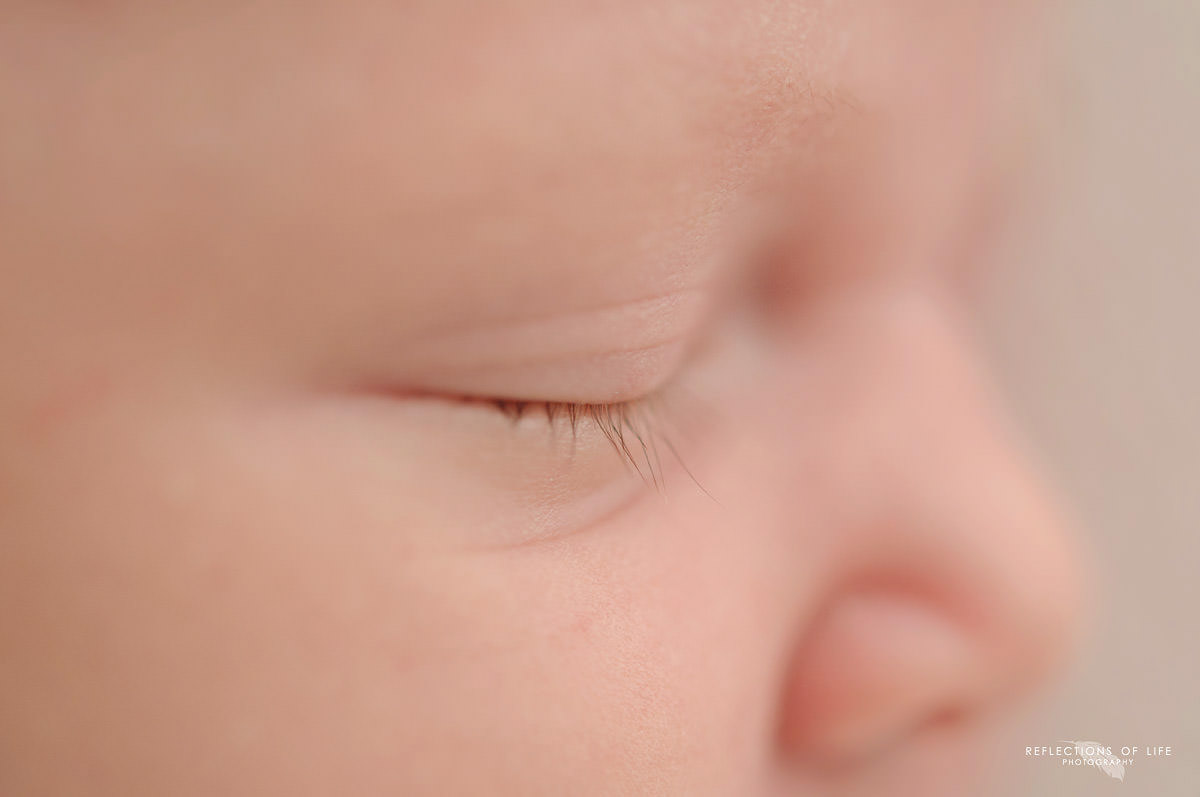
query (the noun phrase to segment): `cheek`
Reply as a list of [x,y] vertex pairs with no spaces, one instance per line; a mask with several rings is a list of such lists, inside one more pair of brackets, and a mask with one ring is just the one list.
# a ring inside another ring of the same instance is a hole
[[[76,422],[71,441],[44,448],[46,459],[25,470],[42,484],[14,514],[31,522],[3,565],[9,607],[31,607],[19,617],[3,614],[20,633],[25,656],[18,682],[34,684],[8,720],[37,720],[78,748],[80,759],[109,766],[119,791],[123,772],[137,773],[138,782],[185,778],[220,791],[235,781],[260,783],[264,789],[348,788],[345,772],[355,772],[355,790],[486,792],[499,781],[529,792],[583,793],[601,778],[627,792],[698,790],[706,778],[730,781],[738,756],[753,740],[749,693],[765,680],[746,659],[713,651],[746,649],[760,629],[746,608],[754,544],[715,533],[707,497],[685,498],[669,513],[655,503],[584,534],[504,551],[471,553],[414,549],[412,539],[444,532],[445,507],[401,482],[383,486],[345,478],[316,456],[282,463],[259,422],[204,406],[163,418],[163,407],[132,406]],[[405,526],[378,510],[383,504],[405,507]],[[137,762],[156,760],[157,774]]]
[[436,560],[407,584],[401,623],[407,630],[397,645],[406,664],[393,678],[422,721],[405,730],[419,735],[420,761],[440,760],[452,779],[466,747],[481,772],[505,772],[512,783],[527,783],[531,776],[563,793],[587,793],[601,775],[613,790],[624,793],[748,793],[747,775],[769,740],[771,696],[779,678],[772,668],[784,646],[783,600],[763,585],[764,546],[753,535],[754,519],[737,535],[713,522],[712,501],[702,495],[694,499],[681,484],[669,510],[660,505],[627,513],[613,523],[577,535],[507,551]]

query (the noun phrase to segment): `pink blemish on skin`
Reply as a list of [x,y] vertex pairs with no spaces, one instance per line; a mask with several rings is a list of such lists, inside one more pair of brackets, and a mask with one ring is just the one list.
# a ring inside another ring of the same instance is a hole
[[86,411],[95,407],[112,391],[112,375],[104,370],[97,369],[77,376],[52,390],[34,403],[29,415],[28,430],[32,436],[42,438],[55,435]]

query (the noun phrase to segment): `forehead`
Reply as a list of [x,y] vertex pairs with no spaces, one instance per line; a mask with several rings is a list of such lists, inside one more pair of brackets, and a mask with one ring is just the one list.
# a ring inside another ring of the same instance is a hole
[[[880,89],[859,58],[912,35],[907,18],[880,2],[849,16],[835,3],[693,0],[370,3],[256,4],[220,14],[207,3],[77,5],[49,13],[32,2],[12,10],[0,46],[22,70],[0,70],[0,93],[11,113],[5,136],[19,155],[0,165],[28,217],[11,238],[49,271],[52,253],[79,283],[80,295],[101,296],[130,285],[149,286],[130,300],[162,304],[164,295],[185,313],[207,301],[221,306],[197,311],[233,336],[276,317],[282,337],[337,322],[383,325],[396,337],[469,322],[475,327],[513,313],[535,317],[648,300],[704,284],[733,254],[727,235],[755,189],[769,182],[802,186],[796,171],[825,158],[841,122],[904,89],[902,80]],[[955,3],[926,1],[944,11],[939,28],[957,34]],[[932,49],[922,40],[909,49],[915,58]]]
[[[723,255],[730,216],[744,208],[744,194],[768,164],[835,115],[837,93],[818,15],[803,4],[658,1],[646,3],[569,4],[534,2],[499,4],[469,15],[453,4],[430,7],[411,28],[414,47],[402,57],[416,66],[406,78],[409,96],[417,98],[401,134],[402,150],[417,155],[402,189],[401,209],[412,230],[432,232],[408,240],[420,259],[453,267],[508,270],[507,282],[527,300],[564,273],[592,303],[654,295],[704,282]],[[454,241],[435,234],[449,219],[464,223]]]

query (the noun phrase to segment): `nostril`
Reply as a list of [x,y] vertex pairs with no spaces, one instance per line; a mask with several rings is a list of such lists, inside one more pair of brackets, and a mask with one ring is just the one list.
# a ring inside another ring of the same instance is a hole
[[785,747],[795,756],[831,765],[874,753],[913,732],[931,725],[955,723],[967,716],[984,667],[969,631],[929,601],[899,591],[870,590],[837,596],[796,652],[781,735]]
[[961,725],[965,723],[968,716],[968,712],[963,706],[949,706],[936,711],[928,718],[924,724],[927,727],[936,729],[953,727]]

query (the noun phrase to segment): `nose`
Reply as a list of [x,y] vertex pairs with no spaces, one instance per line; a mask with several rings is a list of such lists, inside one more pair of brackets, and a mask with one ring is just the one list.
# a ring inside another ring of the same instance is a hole
[[822,450],[833,452],[826,501],[836,540],[821,608],[807,624],[794,651],[782,699],[781,745],[790,755],[829,762],[872,754],[952,718],[971,719],[1008,704],[1051,672],[1073,643],[1081,599],[1081,574],[1074,539],[1055,501],[1032,471],[959,330],[934,301],[905,301],[869,310],[880,321],[876,335],[858,333],[841,339],[835,327],[813,335],[827,335],[829,380],[838,382],[836,421],[824,424]]

